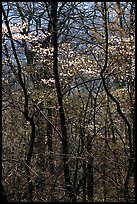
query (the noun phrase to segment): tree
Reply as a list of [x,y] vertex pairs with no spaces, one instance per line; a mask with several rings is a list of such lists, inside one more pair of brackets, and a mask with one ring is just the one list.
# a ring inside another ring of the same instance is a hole
[[134,201],[134,193],[135,185],[134,181],[135,135],[135,66],[134,23],[135,13],[134,2],[36,2],[3,2],[2,25],[2,59],[3,63],[2,72],[2,79],[3,115],[2,119],[3,129],[3,155],[2,159],[3,171],[3,184],[8,201],[19,202],[46,202],[51,201],[98,202],[109,202]]

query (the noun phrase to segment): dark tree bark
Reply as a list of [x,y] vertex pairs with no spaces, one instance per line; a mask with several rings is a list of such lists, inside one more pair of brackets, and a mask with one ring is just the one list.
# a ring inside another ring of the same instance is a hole
[[[53,128],[51,124],[52,123],[47,122],[47,142],[48,148],[49,158],[48,156],[49,164],[49,170],[52,175],[54,172],[54,168],[53,153],[53,140],[52,136]],[[52,20],[54,15],[54,11],[51,8],[51,4],[49,1],[49,6],[50,6],[49,10],[47,10],[49,17],[48,30],[49,33],[52,33],[52,28],[53,30],[52,24]],[[48,104],[47,107],[47,116],[50,121],[52,121],[52,110],[51,106],[52,104],[52,100],[50,100],[46,103]],[[47,38],[46,37],[45,43],[46,41],[48,42],[48,46],[53,46],[53,35],[52,35]],[[47,6],[47,3],[44,4]],[[48,77],[50,77],[49,75]]]
[[83,164],[83,202],[86,202],[87,198],[86,200],[86,192],[87,194],[86,189],[86,177],[87,177],[86,173],[87,175],[86,170],[86,162],[84,159]]
[[[15,59],[17,64],[18,70],[17,76],[18,76],[19,83],[23,91],[24,97],[24,111],[23,113],[26,120],[27,121],[30,123],[31,130],[31,134],[30,139],[29,148],[26,161],[26,170],[28,182],[28,193],[29,201],[31,202],[33,199],[32,190],[33,192],[33,186],[32,182],[29,168],[31,164],[31,161],[33,152],[35,137],[35,123],[32,115],[32,118],[29,114],[29,103],[28,94],[25,82],[23,81],[22,74],[22,67],[19,60],[16,49],[12,36],[11,30],[10,29],[9,22],[6,15],[4,8],[2,6],[2,10],[5,22],[8,32],[11,41],[11,45],[13,53]],[[10,65],[12,70],[14,70],[14,68],[11,63]]]
[[87,149],[89,156],[87,164],[87,174],[86,181],[87,187],[86,185],[87,191],[88,201],[91,202],[93,202],[94,198],[93,189],[93,184],[94,186],[93,181],[93,157],[91,156],[92,148],[92,143],[91,145],[92,140],[91,138],[87,138]]
[[87,167],[87,189],[88,201],[93,202],[93,158],[91,157],[88,162]]
[[128,167],[127,172],[124,184],[124,193],[125,201],[128,202],[129,202],[129,181],[132,174],[132,170],[134,161],[133,148],[132,133],[131,129],[131,125],[127,118],[124,114],[121,109],[120,104],[117,100],[109,91],[106,84],[105,79],[103,75],[106,69],[107,69],[108,61],[108,29],[107,12],[107,7],[106,2],[104,2],[104,6],[105,14],[104,12],[105,34],[106,41],[105,56],[105,63],[103,68],[100,73],[102,80],[103,85],[106,93],[109,98],[114,102],[115,102],[117,109],[117,111],[119,115],[124,122],[127,127],[127,131],[129,146],[129,150]]
[[53,64],[53,68],[55,80],[56,89],[57,93],[59,110],[60,119],[62,135],[62,144],[63,154],[64,170],[65,188],[66,197],[67,196],[69,196],[70,201],[75,202],[76,202],[76,198],[72,185],[70,178],[70,174],[68,156],[69,152],[68,145],[68,137],[67,132],[66,121],[63,104],[63,98],[61,90],[59,77],[58,68],[58,52],[57,33],[57,14],[58,2],[52,2],[51,5],[51,19],[53,31],[53,45],[54,49],[53,54],[53,60],[54,60]]
[[6,192],[4,187],[2,183],[2,189],[1,202],[3,203],[4,202],[8,202],[8,200]]
[[[53,129],[51,124],[49,123],[47,123],[47,142],[48,148],[49,158],[48,156],[49,164],[49,169],[51,174],[55,173],[54,172],[54,168],[53,155],[53,143],[52,134],[53,130],[52,132]],[[50,107],[50,103],[48,106],[48,111],[47,109],[48,113],[47,116],[51,121],[52,115],[52,108]]]

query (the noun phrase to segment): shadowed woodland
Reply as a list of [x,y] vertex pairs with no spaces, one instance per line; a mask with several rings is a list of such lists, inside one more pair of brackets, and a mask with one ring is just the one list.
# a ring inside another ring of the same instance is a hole
[[2,9],[2,201],[11,202],[135,202],[135,2],[2,2]]

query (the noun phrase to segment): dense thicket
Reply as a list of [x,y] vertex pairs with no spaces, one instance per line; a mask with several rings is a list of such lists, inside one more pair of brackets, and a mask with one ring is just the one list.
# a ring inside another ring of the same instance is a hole
[[2,2],[2,126],[2,167],[3,199],[13,202],[93,202],[135,202],[135,196],[135,2]]

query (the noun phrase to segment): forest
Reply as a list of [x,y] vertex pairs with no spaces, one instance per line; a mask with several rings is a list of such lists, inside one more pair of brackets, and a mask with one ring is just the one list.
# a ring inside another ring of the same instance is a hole
[[2,2],[2,193],[1,202],[135,202],[135,2]]

